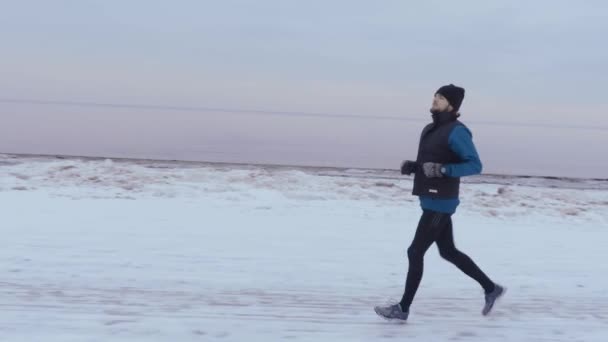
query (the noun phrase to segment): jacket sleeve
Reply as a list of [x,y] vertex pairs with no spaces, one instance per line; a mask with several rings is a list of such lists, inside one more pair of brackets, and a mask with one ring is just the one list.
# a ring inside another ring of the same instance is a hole
[[461,161],[460,163],[448,164],[444,165],[445,169],[445,175],[449,177],[461,177],[479,174],[482,172],[482,164],[475,146],[472,140],[472,133],[464,126],[460,125],[455,127],[450,134],[448,141],[450,149],[460,157]]

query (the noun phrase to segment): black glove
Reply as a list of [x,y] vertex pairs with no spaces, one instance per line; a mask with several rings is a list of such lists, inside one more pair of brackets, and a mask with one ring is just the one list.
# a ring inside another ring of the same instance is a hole
[[407,161],[406,159],[401,165],[401,174],[406,175],[411,175],[411,174],[416,172],[417,171],[419,166],[417,162],[411,161]]
[[439,163],[425,162],[422,167],[424,173],[427,178],[440,178],[444,176],[442,172],[441,173],[442,164]]

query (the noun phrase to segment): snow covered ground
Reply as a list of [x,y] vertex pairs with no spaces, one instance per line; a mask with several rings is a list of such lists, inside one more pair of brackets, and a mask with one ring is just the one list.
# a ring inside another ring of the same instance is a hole
[[411,179],[387,171],[329,170],[207,164],[0,156],[0,203],[2,219],[0,247],[0,341],[367,341],[415,339],[421,341],[608,341],[608,187],[606,181],[565,181],[572,186],[557,188],[542,179],[479,178],[463,185],[462,204],[454,218],[456,245],[468,254],[494,279],[510,289],[489,318],[480,316],[483,299],[481,288],[451,265],[441,260],[433,246],[425,258],[425,274],[407,324],[387,323],[376,316],[371,307],[401,298],[407,265],[406,251],[421,213],[416,199],[410,195]]

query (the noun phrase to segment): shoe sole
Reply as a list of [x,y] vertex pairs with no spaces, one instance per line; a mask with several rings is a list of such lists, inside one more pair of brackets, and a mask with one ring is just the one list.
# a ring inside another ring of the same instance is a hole
[[399,322],[403,323],[407,322],[407,319],[395,318],[387,317],[378,312],[377,308],[374,308],[374,312],[380,317],[385,320],[391,322]]

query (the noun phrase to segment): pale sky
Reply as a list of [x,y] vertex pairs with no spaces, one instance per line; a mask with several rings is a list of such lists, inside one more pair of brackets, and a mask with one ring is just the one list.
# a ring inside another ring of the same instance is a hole
[[608,3],[604,1],[344,1],[340,0],[178,1],[23,1],[1,1],[0,24],[0,152],[57,154],[382,168],[398,168],[402,159],[414,159],[420,131],[430,119],[429,108],[434,91],[449,82],[467,88],[461,116],[473,133],[486,173],[519,174],[608,178],[608,102],[607,98],[608,60]]

